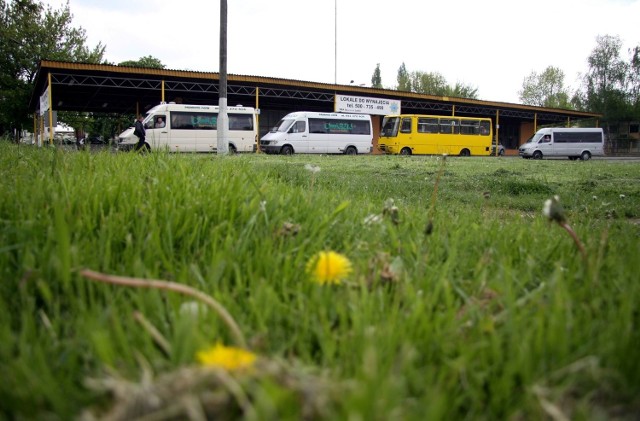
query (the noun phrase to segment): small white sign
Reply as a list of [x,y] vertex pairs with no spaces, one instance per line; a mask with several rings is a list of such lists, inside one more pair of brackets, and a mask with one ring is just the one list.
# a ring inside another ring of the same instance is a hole
[[344,95],[335,95],[335,111],[337,112],[354,113],[376,115],[384,115],[401,114],[401,102],[402,101],[382,98],[360,97]]
[[48,111],[49,107],[49,87],[47,87],[47,88],[44,92],[40,97],[40,115],[44,115],[45,112]]

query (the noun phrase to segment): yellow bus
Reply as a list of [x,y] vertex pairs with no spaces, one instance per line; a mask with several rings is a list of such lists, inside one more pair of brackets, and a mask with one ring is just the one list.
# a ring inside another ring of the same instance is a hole
[[405,155],[420,154],[442,154],[466,156],[475,155],[489,156],[491,152],[491,146],[493,137],[491,119],[487,118],[478,118],[424,115],[391,115],[383,117],[383,125],[378,143],[378,149],[384,153]]

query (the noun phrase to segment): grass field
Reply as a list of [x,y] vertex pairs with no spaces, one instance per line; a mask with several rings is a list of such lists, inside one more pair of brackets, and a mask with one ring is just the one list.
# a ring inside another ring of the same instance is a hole
[[[638,419],[640,399],[640,163],[593,160],[585,162],[485,158],[370,156],[230,156],[69,152],[0,144],[0,418],[9,420],[126,419],[387,420],[494,419]],[[564,210],[565,228],[542,214],[545,201],[557,195]]]

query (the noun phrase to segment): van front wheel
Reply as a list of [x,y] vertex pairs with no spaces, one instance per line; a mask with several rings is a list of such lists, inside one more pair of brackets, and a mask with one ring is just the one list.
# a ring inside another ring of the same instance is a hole
[[401,155],[412,155],[412,152],[410,148],[406,147],[404,148],[402,148],[400,152]]
[[280,153],[283,155],[292,155],[294,151],[293,152],[293,148],[289,145],[286,145],[282,147]]
[[542,152],[538,151],[535,151],[533,154],[533,159],[539,160],[543,158]]

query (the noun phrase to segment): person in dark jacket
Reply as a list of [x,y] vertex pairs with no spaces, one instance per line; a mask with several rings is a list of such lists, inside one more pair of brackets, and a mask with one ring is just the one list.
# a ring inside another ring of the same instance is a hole
[[134,135],[138,137],[139,139],[138,143],[136,145],[135,149],[136,151],[141,149],[145,144],[145,136],[146,134],[144,126],[142,122],[143,122],[143,116],[139,114],[138,118],[135,123],[134,130]]

